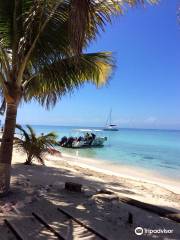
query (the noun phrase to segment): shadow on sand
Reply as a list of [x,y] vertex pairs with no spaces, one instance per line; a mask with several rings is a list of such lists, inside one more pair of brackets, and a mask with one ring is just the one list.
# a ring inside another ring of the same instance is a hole
[[[153,239],[154,237],[157,239],[163,239],[167,235],[157,234],[145,235],[140,237],[135,235],[134,230],[137,226],[141,226],[143,228],[158,229],[156,228],[174,229],[174,233],[170,235],[171,238],[178,239],[180,235],[180,232],[178,223],[172,221],[161,217],[155,214],[125,203],[121,201],[104,199],[99,198],[94,195],[98,189],[106,188],[113,190],[108,186],[114,183],[108,183],[97,181],[94,179],[86,178],[86,175],[76,176],[69,170],[43,166],[27,166],[20,164],[13,165],[12,178],[12,187],[11,191],[7,197],[0,199],[0,206],[6,203],[10,203],[15,206],[14,208],[19,215],[14,218],[11,216],[11,221],[16,227],[21,226],[23,232],[30,238],[35,237],[32,239],[41,239],[43,234],[48,234],[41,231],[31,226],[32,219],[32,212],[39,213],[43,218],[47,220],[49,225],[53,227],[56,231],[60,231],[66,235],[67,239],[74,239],[74,235],[80,237],[76,239],[85,239],[88,235],[90,239],[100,239],[97,237],[91,236],[77,224],[66,218],[64,219],[61,213],[57,211],[58,206],[69,213],[74,217],[78,219],[110,240],[129,239]],[[83,184],[85,190],[81,193],[67,192],[64,188],[64,184],[66,181],[70,181]],[[121,186],[123,188],[115,191],[119,193],[127,193],[133,196],[135,193],[122,185]],[[131,213],[133,217],[133,224],[128,224],[129,213]],[[52,236],[44,239],[57,239]],[[27,226],[24,225],[24,220],[25,216]],[[2,218],[9,218],[5,214]],[[31,219],[28,224],[28,217]],[[116,182],[113,187],[117,187]]]

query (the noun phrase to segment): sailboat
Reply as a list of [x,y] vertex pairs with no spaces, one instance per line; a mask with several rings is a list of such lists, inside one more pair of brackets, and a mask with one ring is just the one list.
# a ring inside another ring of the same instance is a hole
[[108,117],[107,120],[105,128],[102,130],[107,131],[119,131],[119,129],[117,125],[113,124],[112,123],[112,116],[111,118],[112,113],[112,109],[111,109]]

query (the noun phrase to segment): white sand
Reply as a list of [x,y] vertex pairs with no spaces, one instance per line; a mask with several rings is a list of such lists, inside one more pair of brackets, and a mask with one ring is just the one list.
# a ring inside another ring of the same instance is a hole
[[[19,214],[30,210],[34,203],[34,211],[38,211],[41,206],[42,212],[52,216],[54,223],[59,224],[55,220],[57,216],[52,213],[50,206],[52,203],[55,208],[58,206],[62,207],[68,211],[73,215],[89,225],[97,231],[103,233],[109,240],[118,240],[120,235],[123,240],[127,239],[130,240],[137,239],[133,230],[138,226],[151,229],[171,229],[175,232],[170,235],[151,234],[149,238],[146,237],[138,239],[180,239],[180,233],[179,224],[171,220],[167,219],[133,206],[123,203],[118,200],[109,201],[101,199],[104,196],[94,195],[98,189],[108,189],[113,191],[119,197],[125,196],[145,202],[170,209],[179,213],[180,207],[180,199],[178,183],[171,180],[165,179],[160,176],[154,176],[150,172],[139,169],[135,169],[123,166],[123,168],[92,159],[88,159],[65,156],[61,157],[48,155],[45,162],[46,166],[35,165],[29,166],[22,164],[27,157],[21,152],[14,151],[13,155],[12,176],[11,184],[12,188],[12,194],[9,194],[2,202],[0,198],[0,231],[3,231],[4,238],[8,240],[6,230],[3,230],[1,222],[4,217],[11,218],[14,209]],[[72,181],[83,185],[84,192],[81,194],[64,191],[64,183],[67,181]],[[133,214],[133,224],[129,225],[127,222],[129,212]],[[25,227],[24,231],[27,232],[33,227],[24,223]],[[74,239],[87,239],[86,236],[78,238],[77,234]],[[19,218],[14,220],[18,227]],[[47,238],[51,240],[55,238]]]
[[[88,184],[92,186],[97,187],[107,188],[112,190],[118,194],[136,199],[141,201],[176,210],[180,211],[180,183],[172,180],[161,177],[143,169],[132,168],[123,166],[123,167],[118,166],[109,164],[104,161],[100,161],[92,159],[76,157],[71,157],[64,154],[62,157],[56,156],[48,155],[45,163],[50,169],[46,171],[51,171],[50,167],[54,168],[68,170],[73,176],[77,178],[79,182],[86,185]],[[14,152],[13,160],[13,164],[25,162],[25,155],[21,153]],[[60,180],[64,181],[69,179],[62,175]]]
[[[178,180],[176,181],[172,179],[168,178],[165,177],[150,170],[150,171],[143,169],[139,167],[121,166],[114,164],[112,164],[109,162],[101,160],[97,160],[88,158],[76,157],[65,154],[63,154],[63,155],[70,164],[73,164],[78,165],[83,168],[87,168],[94,171],[107,174],[107,175],[111,175],[124,178],[133,180],[143,182],[154,184],[160,186],[177,194],[180,194],[180,176],[179,178],[179,182]],[[55,160],[56,159],[52,156],[48,156],[49,159]],[[59,159],[57,158],[56,158],[57,161]]]

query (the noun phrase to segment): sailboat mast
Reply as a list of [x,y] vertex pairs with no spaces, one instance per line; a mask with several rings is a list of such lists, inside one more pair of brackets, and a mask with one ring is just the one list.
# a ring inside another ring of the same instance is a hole
[[110,110],[109,121],[109,125],[111,125],[111,119],[112,111],[112,107]]

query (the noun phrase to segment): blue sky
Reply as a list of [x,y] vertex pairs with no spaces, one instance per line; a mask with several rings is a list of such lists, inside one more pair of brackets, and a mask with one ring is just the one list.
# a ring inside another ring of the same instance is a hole
[[88,50],[89,52],[100,51],[113,51],[115,55],[117,67],[110,82],[106,87],[99,89],[91,85],[87,85],[77,91],[71,96],[65,96],[56,106],[52,111],[46,111],[36,103],[25,104],[19,109],[18,116],[18,122],[24,124],[66,125],[93,126],[103,126],[105,122],[111,106],[113,110],[113,119],[120,127],[151,128],[165,128],[180,129],[180,27],[177,20],[177,11],[179,0],[161,0],[160,4],[156,6],[137,7],[126,12],[124,16],[113,19],[113,24],[107,26],[106,30],[96,42],[92,43]]

